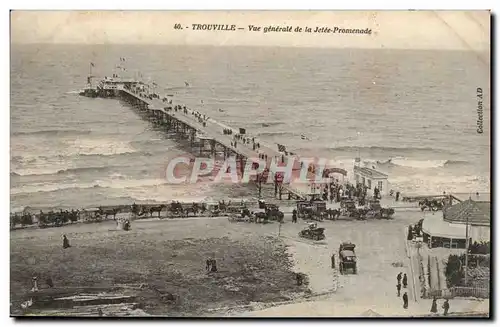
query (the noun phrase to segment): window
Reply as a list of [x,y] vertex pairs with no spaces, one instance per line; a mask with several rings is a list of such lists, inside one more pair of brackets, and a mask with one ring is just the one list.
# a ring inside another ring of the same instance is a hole
[[372,180],[368,179],[368,189],[371,189],[371,181]]
[[381,193],[383,189],[383,182],[382,181],[378,181],[378,188]]

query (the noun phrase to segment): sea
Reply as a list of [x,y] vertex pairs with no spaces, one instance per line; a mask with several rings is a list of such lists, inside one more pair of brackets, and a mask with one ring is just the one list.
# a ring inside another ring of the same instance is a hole
[[[50,207],[85,208],[109,205],[153,202],[256,198],[258,194],[256,186],[226,183],[169,184],[165,178],[165,167],[172,158],[190,154],[184,143],[173,135],[154,127],[129,105],[119,100],[81,97],[78,93],[85,85],[93,62],[92,74],[96,79],[116,73],[123,77],[139,78],[155,84],[157,94],[171,96],[176,104],[183,104],[229,126],[245,129],[265,144],[282,144],[299,155],[326,159],[351,173],[357,155],[366,164],[388,174],[390,188],[407,195],[441,194],[445,192],[490,192],[490,68],[474,51],[285,48],[275,47],[221,47],[145,45],[11,45],[10,170],[11,211]],[[483,134],[477,132],[478,88],[483,89]],[[271,196],[272,186],[264,191]]]

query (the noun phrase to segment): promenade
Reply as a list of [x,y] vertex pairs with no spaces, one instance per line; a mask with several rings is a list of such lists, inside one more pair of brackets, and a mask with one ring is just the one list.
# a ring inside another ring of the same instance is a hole
[[[167,116],[187,126],[192,130],[202,134],[206,137],[213,140],[218,144],[245,159],[258,159],[260,154],[267,156],[267,167],[271,167],[271,161],[280,162],[283,155],[286,162],[294,157],[287,156],[260,140],[256,136],[249,134],[240,135],[249,139],[255,138],[255,143],[259,143],[260,146],[254,150],[251,143],[244,143],[237,139],[235,147],[235,135],[239,134],[239,129],[225,125],[213,119],[209,118],[201,122],[194,114],[198,112],[189,108],[175,111],[165,109],[173,105],[164,102],[160,99],[156,98],[151,99],[143,94],[120,86],[119,90],[127,95],[143,102],[146,106],[147,110],[160,112],[163,117]],[[308,183],[299,183],[295,184],[281,185],[283,194],[289,193],[295,198],[304,200],[310,192]],[[232,130],[232,135],[224,134],[224,129],[228,129]],[[293,171],[301,170],[299,166],[294,165]],[[313,179],[313,175],[309,173],[308,177]]]

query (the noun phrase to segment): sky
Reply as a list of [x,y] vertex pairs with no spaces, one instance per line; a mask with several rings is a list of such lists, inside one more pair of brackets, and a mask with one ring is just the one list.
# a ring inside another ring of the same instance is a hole
[[[98,44],[154,44],[199,45],[256,46],[285,46],[351,48],[427,49],[490,51],[490,11],[309,11],[58,11],[11,11],[11,43]],[[252,32],[248,31],[248,25],[262,26],[301,27],[321,27],[357,29],[372,29],[372,35],[312,33],[294,33],[276,32],[272,33]],[[194,31],[191,24],[233,24],[245,29],[234,31]],[[185,27],[182,31],[174,29],[174,24],[180,24]]]

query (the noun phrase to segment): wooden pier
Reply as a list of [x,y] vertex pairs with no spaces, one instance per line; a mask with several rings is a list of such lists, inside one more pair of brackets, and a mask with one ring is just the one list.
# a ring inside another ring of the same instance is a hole
[[[204,119],[196,115],[197,111],[184,107],[174,106],[166,97],[162,98],[155,94],[151,94],[146,91],[150,87],[140,82],[132,81],[121,82],[117,80],[107,80],[113,83],[104,84],[104,88],[97,91],[98,96],[119,98],[143,111],[154,124],[165,127],[166,131],[173,131],[190,141],[191,146],[198,145],[200,155],[207,152],[214,157],[219,153],[223,153],[224,159],[230,156],[235,156],[242,173],[248,160],[260,158],[259,155],[266,155],[267,161],[266,167],[269,168],[273,159],[276,164],[283,159],[286,160],[292,158],[259,142],[259,148],[254,148],[252,143],[238,141],[234,144],[234,135],[238,134],[239,130],[220,123],[212,119]],[[300,190],[296,186],[281,183],[276,181],[275,175],[272,175],[275,189],[275,195],[281,199],[284,194],[289,199],[306,200],[308,195]],[[260,173],[254,180],[259,189],[259,198],[261,195],[262,182],[264,179]],[[232,134],[223,133],[225,129],[232,129]],[[252,136],[245,133],[240,136],[252,139]],[[294,167],[294,171],[301,170]]]

